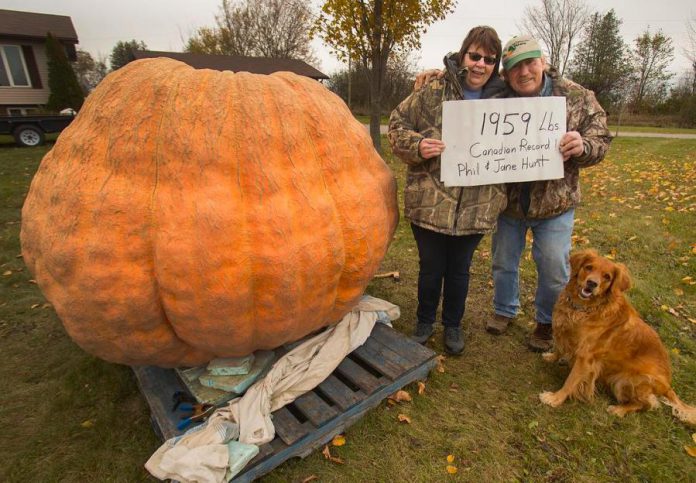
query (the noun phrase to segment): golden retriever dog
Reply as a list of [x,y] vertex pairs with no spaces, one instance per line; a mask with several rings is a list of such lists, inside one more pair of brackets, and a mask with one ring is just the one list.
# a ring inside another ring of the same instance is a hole
[[570,258],[571,270],[570,280],[556,303],[552,317],[554,350],[543,355],[545,361],[567,360],[570,372],[562,388],[555,392],[540,393],[540,401],[553,407],[560,406],[568,397],[588,402],[594,399],[596,384],[601,384],[610,389],[619,404],[607,407],[610,413],[622,417],[628,413],[659,407],[659,400],[672,407],[673,415],[691,425],[696,425],[696,408],[687,405],[680,400],[671,387],[671,370],[669,356],[656,331],[643,321],[623,294],[631,285],[629,273],[625,266],[600,256],[593,249],[574,253]]

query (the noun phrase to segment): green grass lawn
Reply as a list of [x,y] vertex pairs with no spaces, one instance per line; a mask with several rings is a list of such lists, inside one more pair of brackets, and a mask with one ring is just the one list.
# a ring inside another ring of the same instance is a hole
[[[692,128],[663,127],[643,126],[622,126],[619,127],[619,135],[622,132],[653,133],[676,134],[696,134],[696,129]],[[612,133],[616,133],[617,127],[616,125],[609,125],[609,128]]]
[[[355,115],[355,118],[364,124],[369,124],[370,122],[370,116],[368,115]],[[389,116],[381,116],[380,120],[380,124],[384,125],[388,125],[389,121]]]
[[[672,417],[667,408],[618,419],[605,412],[612,399],[603,392],[593,404],[570,402],[555,410],[539,403],[538,392],[559,388],[568,369],[547,365],[524,345],[533,320],[533,293],[535,274],[529,250],[525,254],[521,272],[523,313],[506,336],[494,337],[484,331],[485,320],[491,313],[490,238],[486,237],[476,253],[465,320],[467,347],[463,356],[444,360],[445,372],[432,372],[421,396],[414,385],[408,386],[414,401],[391,407],[384,402],[346,431],[346,445],[330,450],[346,462],[340,466],[325,459],[319,450],[303,460],[288,461],[261,481],[271,482],[302,481],[313,475],[324,481],[594,481],[693,481],[696,461],[686,453],[684,446],[696,446],[690,429]],[[20,210],[32,176],[48,147],[24,149],[1,146],[0,153],[0,352],[4,356],[1,366],[0,419],[3,446],[0,455],[0,481],[152,481],[142,466],[159,444],[150,427],[148,410],[129,368],[107,363],[87,355],[69,339],[52,309],[33,282],[19,255]],[[577,210],[574,240],[576,248],[592,247],[628,265],[635,281],[629,296],[646,321],[658,331],[671,354],[676,392],[687,402],[696,405],[696,287],[688,277],[696,277],[696,140],[617,138],[603,164],[583,171],[583,204]],[[381,270],[399,270],[401,279],[374,279],[367,292],[400,305],[402,315],[394,328],[408,334],[413,328],[416,305],[417,253],[409,227],[402,219]],[[385,157],[403,189],[405,167],[387,151]],[[447,474],[447,455],[453,455],[457,474]],[[441,330],[429,345],[441,353]],[[410,425],[396,421],[400,412],[412,418]]]

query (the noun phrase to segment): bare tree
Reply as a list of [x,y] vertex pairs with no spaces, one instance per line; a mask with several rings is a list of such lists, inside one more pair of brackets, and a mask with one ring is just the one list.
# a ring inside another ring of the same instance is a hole
[[634,109],[640,110],[646,100],[650,99],[653,104],[663,100],[667,92],[668,82],[674,74],[667,72],[667,67],[674,57],[674,50],[671,38],[664,35],[660,29],[653,35],[647,30],[634,40],[635,45],[632,53],[634,69],[638,78],[638,85],[635,97],[633,101]]
[[541,6],[526,6],[521,24],[517,27],[545,43],[549,58],[549,62],[556,67],[563,75],[571,53],[574,40],[583,28],[590,12],[583,0],[541,0]]
[[692,16],[690,19],[686,21],[686,26],[689,43],[688,47],[684,49],[684,53],[691,63],[692,70],[690,75],[692,80],[691,85],[691,93],[692,95],[696,94],[696,16]]
[[185,47],[186,51],[200,53],[299,59],[311,64],[318,65],[318,59],[311,46],[309,34],[314,18],[310,9],[306,3],[277,0],[222,0],[220,12],[216,17],[216,27],[202,27],[189,39]]
[[102,56],[96,60],[92,56],[89,52],[77,48],[77,61],[72,64],[79,83],[85,95],[89,94],[106,75],[108,71],[106,64],[106,58]]

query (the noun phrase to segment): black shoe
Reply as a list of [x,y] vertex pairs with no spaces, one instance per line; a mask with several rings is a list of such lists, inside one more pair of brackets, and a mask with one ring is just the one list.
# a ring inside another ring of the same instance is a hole
[[462,327],[444,327],[444,344],[446,352],[451,355],[458,355],[462,353],[464,348],[464,340],[462,331]]
[[418,322],[416,326],[415,330],[411,338],[413,340],[420,344],[425,344],[430,337],[432,336],[433,332],[433,324],[422,323]]

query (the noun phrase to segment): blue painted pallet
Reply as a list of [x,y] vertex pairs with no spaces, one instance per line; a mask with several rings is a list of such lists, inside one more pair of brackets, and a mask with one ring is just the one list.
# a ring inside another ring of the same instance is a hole
[[[276,433],[275,440],[261,446],[259,453],[232,482],[239,483],[253,481],[293,457],[304,457],[329,442],[336,435],[342,433],[370,409],[376,406],[384,399],[406,385],[417,380],[425,379],[436,363],[436,354],[431,350],[417,343],[400,333],[382,324],[377,323],[371,335],[364,344],[344,359],[334,372],[321,384],[292,403],[274,412],[273,417]],[[148,367],[134,369],[142,392],[151,408],[154,429],[164,440],[180,433],[176,428],[179,416],[171,411],[171,395],[176,391],[185,389],[172,370]]]

